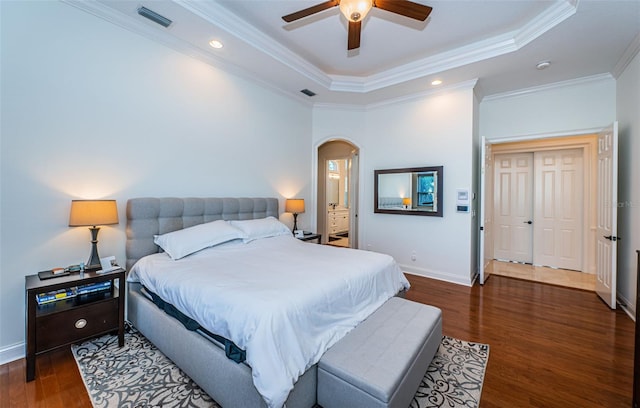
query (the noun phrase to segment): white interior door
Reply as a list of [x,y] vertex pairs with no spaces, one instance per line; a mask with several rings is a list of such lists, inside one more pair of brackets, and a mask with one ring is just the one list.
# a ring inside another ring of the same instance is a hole
[[479,248],[479,283],[483,285],[491,273],[490,264],[492,257],[492,239],[492,195],[491,188],[492,184],[488,178],[493,176],[493,166],[492,159],[491,146],[482,136],[480,161],[481,165],[480,180],[480,192],[479,209],[480,225]]
[[496,259],[528,263],[532,263],[532,237],[533,201],[532,197],[533,187],[533,153],[514,153],[512,154],[495,154],[494,159],[494,211],[493,215],[494,225],[493,254]]
[[539,151],[534,153],[534,178],[535,182],[534,203],[534,217],[533,232],[534,236],[533,255],[533,263],[537,265],[548,266],[571,270],[582,271],[584,187],[583,178],[583,149],[578,149]]
[[617,121],[611,126],[598,134],[597,209],[597,239],[596,262],[596,292],[612,309],[616,309],[616,300],[617,268],[616,262],[617,252],[617,203],[617,174],[618,166]]

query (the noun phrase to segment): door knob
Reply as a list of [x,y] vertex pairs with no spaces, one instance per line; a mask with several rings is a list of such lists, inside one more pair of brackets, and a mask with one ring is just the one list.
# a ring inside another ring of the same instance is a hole
[[604,238],[615,242],[615,241],[620,240],[622,239],[620,237],[609,235],[611,236],[604,236]]
[[530,220],[528,221],[523,222],[530,225],[532,224],[532,221]]

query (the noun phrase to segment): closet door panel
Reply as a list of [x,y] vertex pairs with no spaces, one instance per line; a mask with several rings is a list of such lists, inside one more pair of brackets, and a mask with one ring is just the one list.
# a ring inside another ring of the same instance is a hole
[[535,192],[534,229],[533,227],[534,239],[533,264],[582,271],[583,209],[584,191],[583,184],[583,154],[581,149],[569,149],[567,150],[543,151],[534,153]]
[[529,153],[494,155],[494,212],[495,216],[494,255],[496,259],[528,263],[532,263],[532,242],[531,223],[533,212],[532,208],[533,174],[533,154]]

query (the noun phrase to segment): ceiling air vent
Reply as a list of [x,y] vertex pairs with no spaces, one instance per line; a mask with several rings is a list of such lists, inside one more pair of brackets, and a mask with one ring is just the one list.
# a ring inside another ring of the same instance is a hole
[[151,10],[141,6],[137,9],[138,14],[166,28],[172,24],[172,20],[169,19]]
[[316,93],[315,93],[310,90],[305,88],[306,89],[301,90],[300,92],[310,97],[312,97],[316,95]]

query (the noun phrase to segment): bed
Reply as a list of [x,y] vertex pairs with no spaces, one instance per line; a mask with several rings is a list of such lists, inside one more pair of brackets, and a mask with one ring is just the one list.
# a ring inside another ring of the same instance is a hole
[[[396,293],[408,289],[408,283],[391,257],[364,251],[324,246],[298,241],[278,220],[278,200],[274,198],[141,198],[128,200],[127,207],[128,320],[223,407],[313,407],[316,402],[317,361],[327,349]],[[242,231],[240,236],[187,255],[177,254],[163,241],[154,240],[155,236],[167,237],[215,225],[225,229],[229,225]],[[167,314],[151,301],[147,291],[153,293],[201,325],[201,330],[187,330],[184,324]],[[224,345],[211,339],[206,333],[224,336],[246,353],[246,361],[238,363],[229,359]],[[269,234],[260,236],[266,224]],[[168,249],[165,253],[156,242]]]
[[379,197],[378,202],[378,209],[403,209],[407,208],[403,205],[403,197]]

